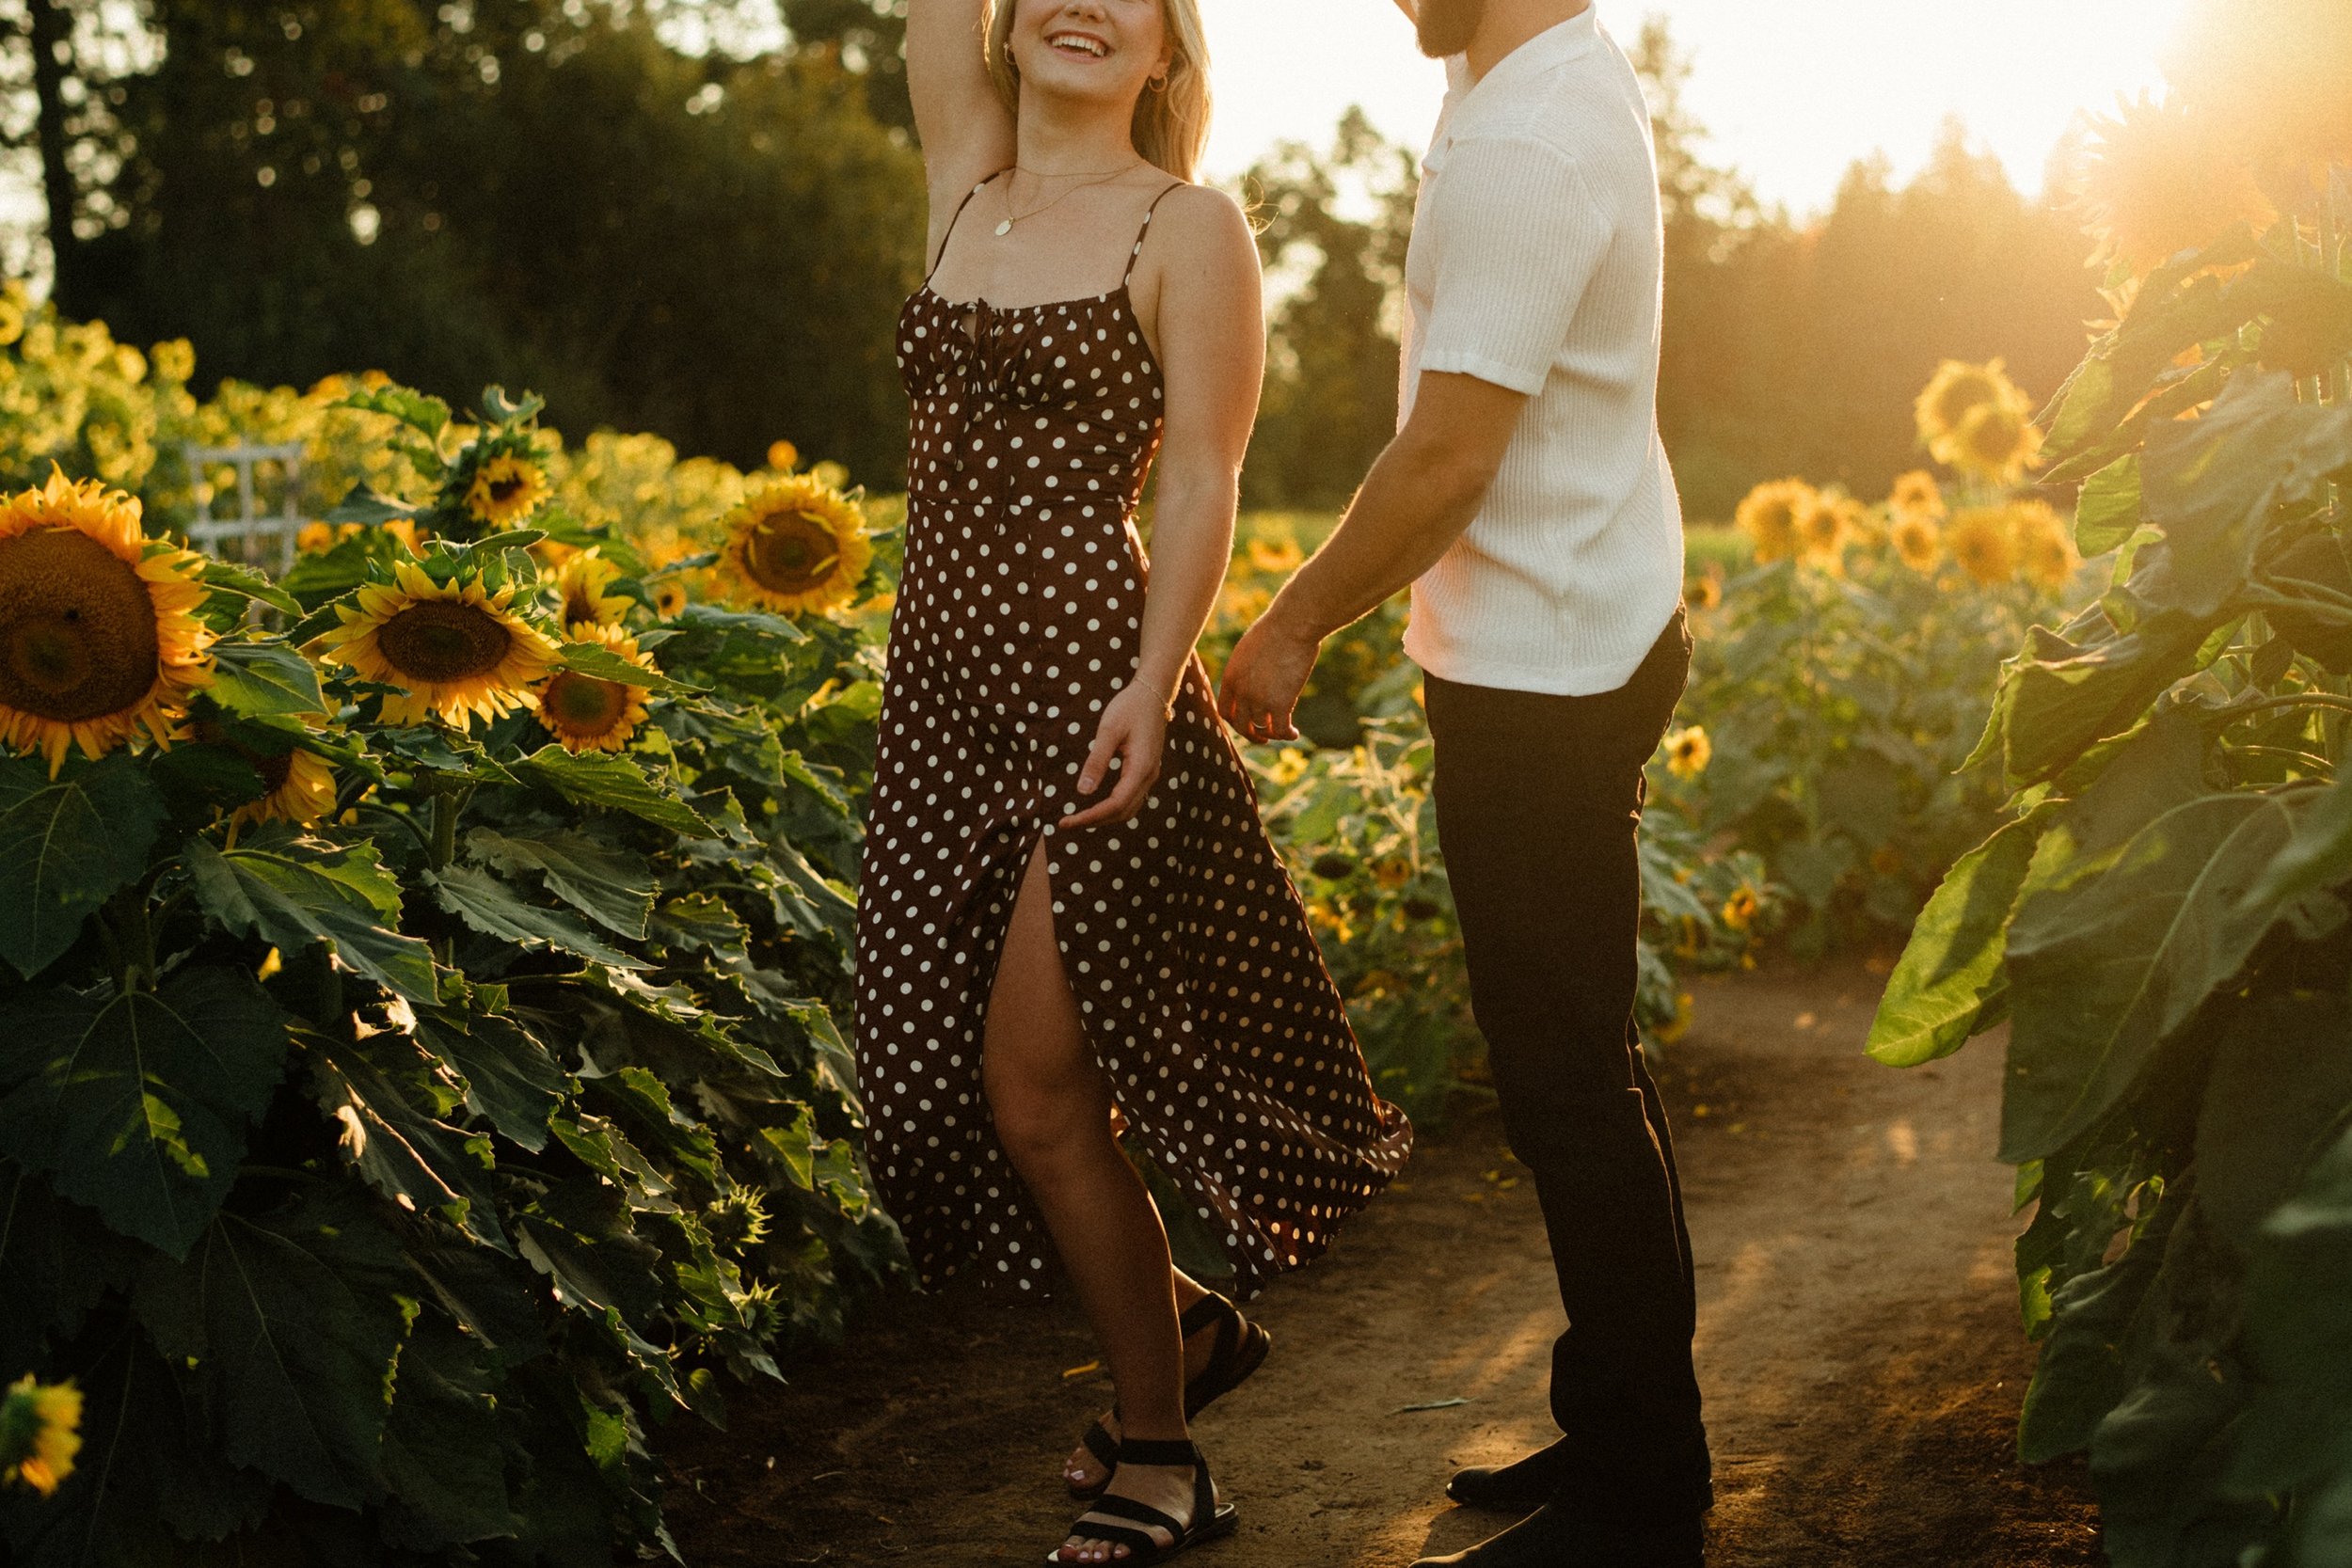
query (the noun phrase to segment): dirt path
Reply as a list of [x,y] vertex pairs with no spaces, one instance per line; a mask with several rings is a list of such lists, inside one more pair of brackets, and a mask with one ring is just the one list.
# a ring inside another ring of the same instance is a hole
[[[1993,1162],[2001,1063],[1985,1042],[1935,1068],[1898,1074],[1858,1054],[1879,984],[1856,966],[1740,976],[1700,986],[1695,1026],[1664,1074],[1678,1131],[1701,1294],[1700,1360],[1719,1474],[1711,1560],[1719,1568],[2066,1568],[2103,1561],[2078,1469],[2021,1470],[2010,1439],[2030,1361],[2012,1311],[2009,1171]],[[1199,1433],[1244,1522],[1239,1538],[1200,1557],[1203,1568],[1402,1568],[1422,1552],[1456,1550],[1502,1522],[1446,1505],[1440,1488],[1451,1466],[1502,1460],[1549,1438],[1541,1382],[1561,1320],[1532,1188],[1518,1180],[1489,1115],[1424,1148],[1392,1195],[1357,1222],[1325,1263],[1279,1286],[1255,1309],[1278,1338],[1267,1372],[1202,1418]],[[907,1302],[871,1315],[848,1346],[774,1395],[739,1395],[730,1433],[677,1431],[672,1442],[674,1530],[693,1568],[889,1564],[946,1568],[1039,1563],[1071,1516],[1057,1481],[1059,1459],[1107,1396],[1090,1344],[1073,1309]],[[1400,1407],[1458,1399],[1468,1403],[1409,1413]]]

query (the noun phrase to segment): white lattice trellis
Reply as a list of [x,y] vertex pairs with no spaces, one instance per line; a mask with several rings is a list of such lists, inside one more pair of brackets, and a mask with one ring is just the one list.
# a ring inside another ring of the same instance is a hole
[[[294,562],[297,533],[303,521],[299,512],[303,447],[300,443],[209,447],[190,443],[185,450],[191,475],[200,475],[213,466],[229,465],[235,469],[235,515],[219,516],[209,502],[187,530],[193,545],[223,558],[282,574]],[[281,468],[278,507],[265,513],[261,507],[255,477],[256,465],[275,462]]]

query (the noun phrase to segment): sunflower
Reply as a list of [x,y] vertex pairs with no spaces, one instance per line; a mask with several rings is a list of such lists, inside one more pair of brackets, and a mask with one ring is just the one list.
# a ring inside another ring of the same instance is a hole
[[324,658],[345,665],[363,679],[402,689],[381,704],[384,722],[413,725],[432,719],[468,729],[476,716],[490,721],[536,704],[527,688],[544,675],[559,657],[554,642],[507,607],[516,590],[512,583],[491,594],[476,573],[464,573],[446,584],[437,583],[419,563],[403,560],[392,566],[392,583],[371,582],[358,591],[357,604],[337,606],[342,624],[317,640]]
[[2158,105],[2144,94],[2136,102],[2121,101],[2119,118],[2096,119],[2097,149],[2079,178],[2076,199],[2087,220],[2084,228],[2100,241],[2093,264],[2123,263],[2133,277],[2141,277],[2181,252],[2203,249],[2242,221],[2259,234],[2274,224],[2279,214],[2249,166],[2226,141],[2219,120],[2177,100]]
[[723,557],[755,601],[781,611],[821,613],[851,602],[872,556],[861,509],[836,489],[812,476],[789,476],[756,491],[728,515]]
[[1895,482],[1887,503],[1890,511],[1898,516],[1915,515],[1940,521],[1947,513],[1941,484],[1931,473],[1926,470],[1915,470],[1898,478]]
[[1393,892],[1400,889],[1412,879],[1414,873],[1411,862],[1403,855],[1388,855],[1380,858],[1373,863],[1372,869],[1375,881],[1382,890]]
[[1303,561],[1303,552],[1295,542],[1288,538],[1271,540],[1252,537],[1248,543],[1247,553],[1253,568],[1262,573],[1273,575],[1284,574],[1295,569]]
[[588,546],[564,562],[557,576],[556,586],[561,601],[559,623],[575,630],[582,624],[599,626],[616,624],[633,601],[623,595],[609,594],[604,591],[622,575],[618,565],[601,557],[597,546]]
[[[538,691],[538,722],[571,752],[623,750],[648,714],[644,702],[649,689],[587,675],[573,670],[558,670]],[[571,626],[572,635],[650,671],[651,660],[640,651],[634,639],[616,626],[581,623]]]
[[0,1402],[0,1482],[19,1483],[45,1497],[52,1496],[74,1468],[73,1460],[82,1443],[78,1431],[83,1406],[83,1394],[71,1385],[42,1386],[28,1374],[8,1388]]
[[1813,505],[1798,513],[1795,520],[1800,558],[1807,564],[1834,575],[1843,572],[1843,554],[1850,539],[1850,514],[1844,498],[1820,495]]
[[184,383],[193,377],[197,364],[192,344],[185,338],[155,343],[151,350],[151,359],[158,381],[171,383]]
[[275,758],[247,753],[246,758],[264,783],[264,793],[235,810],[231,816],[231,826],[278,820],[302,825],[313,823],[331,813],[336,800],[336,778],[330,767],[315,754],[297,747]]
[[1768,563],[1794,556],[1800,548],[1806,520],[1821,504],[1818,492],[1799,479],[1791,479],[1758,484],[1739,505],[1735,524],[1752,539],[1757,562]]
[[1958,467],[1991,482],[2003,484],[2015,483],[2037,461],[2044,437],[2018,404],[1999,403],[1980,405],[1966,417],[1951,442],[1951,456],[1947,459]]
[[691,600],[685,585],[674,578],[655,584],[652,589],[655,613],[660,618],[665,620],[673,618],[683,610]]
[[2013,503],[2010,509],[2011,532],[2017,546],[2022,575],[2029,581],[2053,593],[2069,585],[2081,563],[2066,521],[2045,501],[2031,499]]
[[1696,778],[1706,770],[1711,761],[1711,742],[1704,727],[1694,725],[1669,735],[1665,739],[1668,770],[1675,777],[1687,781]]
[[1694,1013],[1694,998],[1690,992],[1680,992],[1677,998],[1674,1017],[1652,1030],[1652,1037],[1660,1045],[1673,1045],[1688,1035]]
[[1942,531],[1934,520],[1920,514],[1905,514],[1898,516],[1892,531],[1892,543],[1898,556],[1911,570],[1924,576],[1932,572],[1942,558]]
[[1304,776],[1309,770],[1308,759],[1303,750],[1296,748],[1287,748],[1279,752],[1265,768],[1265,775],[1269,781],[1279,786],[1287,786]]
[[1915,403],[1915,418],[1921,440],[1939,462],[1955,463],[1956,439],[1969,416],[1985,405],[2013,406],[2022,418],[2028,404],[2023,393],[2006,374],[2003,360],[1996,358],[1979,365],[1946,359]]
[[1724,597],[1723,580],[1717,573],[1710,571],[1686,580],[1685,600],[1690,607],[1700,611],[1710,611],[1720,607]]
[[1719,912],[1724,923],[1731,931],[1744,933],[1751,929],[1761,909],[1761,901],[1756,888],[1743,882],[1726,900]]
[[768,450],[767,460],[769,467],[780,473],[789,473],[795,471],[799,465],[800,455],[796,445],[788,440],[780,439],[772,443]]
[[144,729],[161,745],[168,745],[190,696],[213,677],[207,650],[213,635],[197,614],[208,594],[196,577],[202,561],[195,553],[145,538],[139,500],[91,482],[70,483],[55,468],[48,483],[0,501],[0,742],[19,752],[40,751],[56,775],[72,745],[95,760]]
[[303,524],[296,531],[295,546],[298,553],[305,554],[324,553],[337,542],[337,532],[333,526],[322,521],[310,521]]
[[478,521],[496,531],[516,528],[532,515],[553,492],[545,470],[532,459],[513,453],[499,453],[481,463],[464,499],[467,511]]
[[2019,547],[2009,509],[1994,507],[1964,508],[1953,519],[1945,534],[1945,543],[1953,560],[1979,584],[1996,587],[2014,580],[2019,567]]

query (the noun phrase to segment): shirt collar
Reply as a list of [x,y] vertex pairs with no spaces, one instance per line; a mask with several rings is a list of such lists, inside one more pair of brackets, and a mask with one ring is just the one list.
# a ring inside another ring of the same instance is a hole
[[1474,106],[1503,101],[1552,70],[1579,58],[1596,45],[1599,35],[1597,5],[1588,5],[1582,12],[1528,40],[1473,83],[1464,56],[1452,56],[1446,63],[1450,86],[1423,167],[1432,174],[1442,166],[1450,140],[1465,127],[1464,114]]

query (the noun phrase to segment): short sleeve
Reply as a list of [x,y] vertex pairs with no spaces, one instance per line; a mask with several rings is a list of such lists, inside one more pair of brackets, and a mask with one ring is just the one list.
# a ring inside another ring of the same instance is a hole
[[1560,355],[1580,305],[1613,240],[1613,226],[1573,156],[1539,140],[1514,138],[1474,138],[1455,144],[1438,174],[1422,226],[1437,245],[1430,309],[1421,339],[1420,371],[1466,374],[1530,396],[1541,390]]

